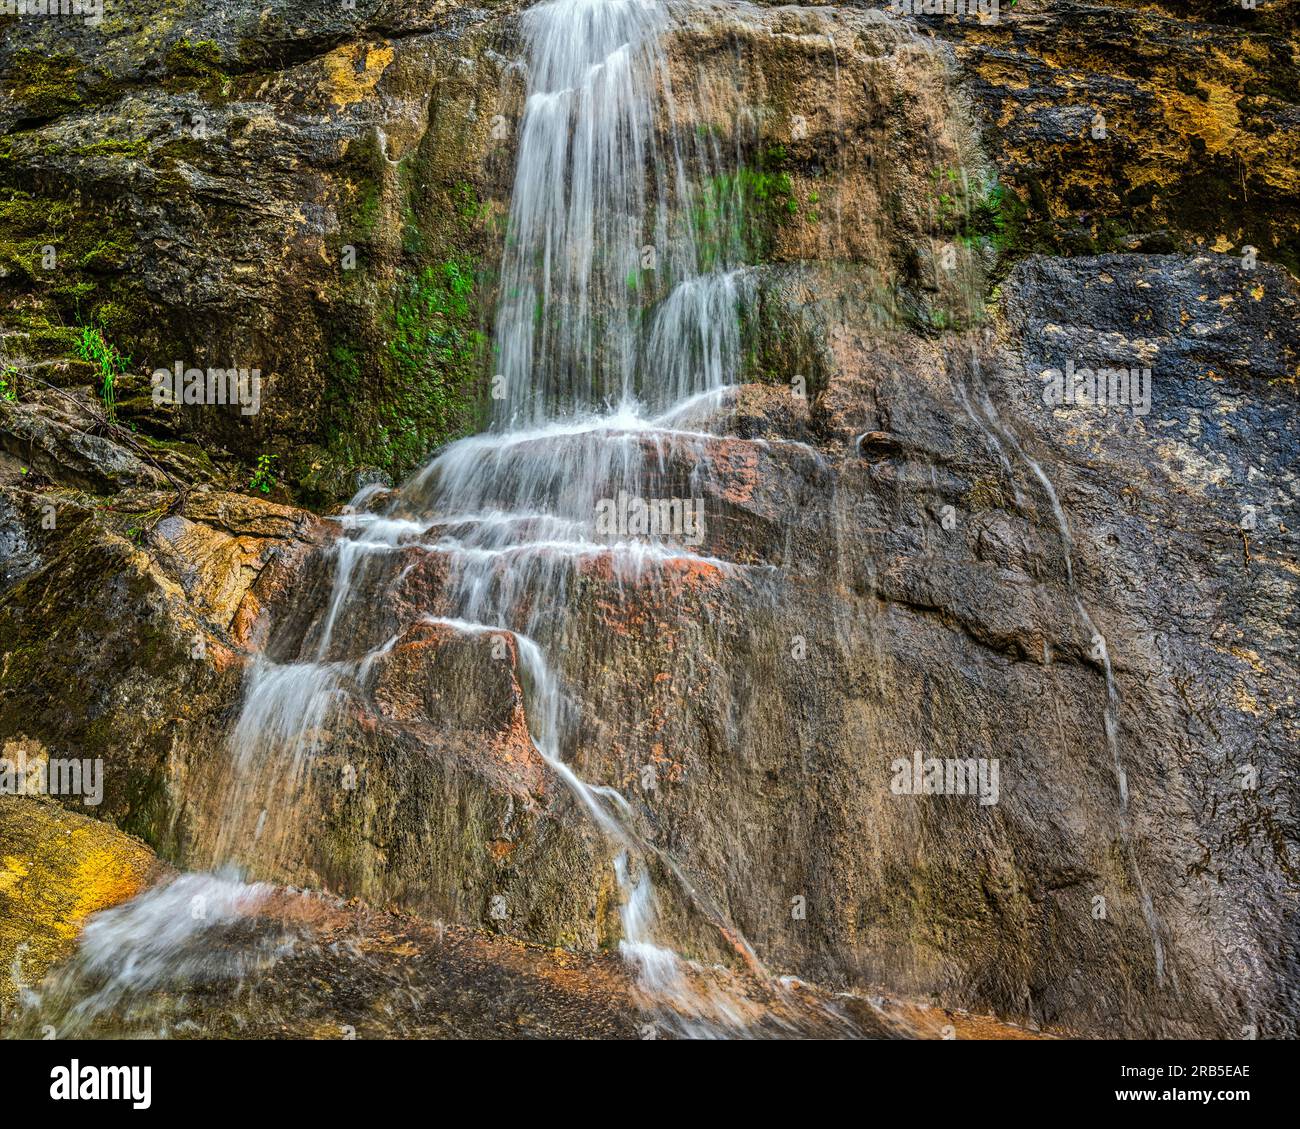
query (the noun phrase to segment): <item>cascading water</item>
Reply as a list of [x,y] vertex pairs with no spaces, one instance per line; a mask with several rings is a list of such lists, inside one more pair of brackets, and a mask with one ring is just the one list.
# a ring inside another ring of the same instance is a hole
[[[683,154],[673,138],[671,153],[663,153],[657,130],[660,113],[672,116],[672,95],[661,37],[669,21],[664,7],[641,0],[553,0],[528,9],[521,18],[527,47],[528,89],[521,128],[496,327],[505,395],[497,399],[497,423],[541,425],[608,402],[634,403],[642,348],[640,285],[646,253],[652,256],[656,273],[683,280],[694,275],[696,263],[688,218],[676,218],[671,202],[688,198]],[[654,401],[663,403],[681,399],[685,389],[656,382]]]
[[[511,635],[526,692],[529,733],[538,753],[580,802],[610,844],[610,862],[622,893],[622,949],[648,994],[676,1015],[700,1010],[683,986],[677,957],[656,935],[656,896],[649,865],[657,859],[693,897],[685,876],[631,827],[629,804],[614,788],[587,784],[566,763],[573,740],[565,691],[546,656],[567,608],[576,569],[597,561],[622,581],[650,580],[663,565],[703,561],[724,570],[742,567],[701,555],[673,528],[634,537],[599,527],[598,508],[616,498],[688,494],[695,503],[711,434],[701,428],[726,402],[740,357],[740,309],[748,282],[734,243],[722,230],[700,232],[690,172],[709,171],[718,154],[678,135],[663,36],[671,21],[666,8],[646,0],[550,0],[523,13],[528,79],[495,326],[499,365],[490,430],[450,446],[389,500],[383,513],[360,512],[372,491],[355,499],[334,549],[333,589],[322,619],[291,662],[256,661],[250,673],[242,714],[231,735],[233,775],[213,863],[275,859],[277,813],[291,810],[305,771],[341,705],[364,697],[374,663],[396,643],[394,634],[357,657],[352,633],[339,630],[377,561],[413,546],[446,562],[443,590],[420,622],[467,635]],[[682,1022],[678,1030],[707,1034],[703,1026]]]
[[[531,8],[523,18],[528,51],[528,83],[496,324],[501,367],[492,432],[456,445],[418,476],[395,505],[395,512],[441,515],[442,536],[432,549],[451,558],[450,623],[471,631],[511,629],[530,688],[530,727],[537,750],[573,791],[619,851],[615,870],[623,893],[623,951],[640,967],[646,988],[661,994],[677,990],[676,958],[654,940],[654,895],[645,865],[634,879],[628,861],[638,842],[623,820],[628,805],[614,789],[589,787],[565,765],[562,692],[545,656],[546,625],[557,621],[574,562],[600,556],[620,575],[639,575],[663,561],[694,555],[669,533],[643,541],[616,540],[596,530],[597,505],[620,494],[639,497],[651,486],[647,461],[662,467],[666,447],[691,449],[698,436],[684,426],[719,405],[739,356],[738,305],[743,279],[722,253],[713,257],[716,270],[703,274],[686,205],[692,201],[683,151],[675,132],[662,141],[656,123],[673,118],[672,93],[661,37],[669,21],[664,8],[641,0],[557,0]],[[651,278],[666,290],[645,330],[643,278]]]

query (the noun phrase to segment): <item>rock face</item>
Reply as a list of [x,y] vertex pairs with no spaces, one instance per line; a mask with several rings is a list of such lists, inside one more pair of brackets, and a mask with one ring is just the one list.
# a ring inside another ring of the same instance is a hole
[[[1140,7],[1023,3],[990,26],[920,20],[934,41],[873,10],[696,5],[668,44],[681,115],[750,169],[741,239],[751,253],[742,387],[708,440],[636,452],[664,483],[696,481],[705,497],[704,563],[625,576],[606,558],[573,565],[554,666],[571,697],[573,770],[626,796],[654,869],[663,931],[687,957],[857,989],[873,987],[1086,1034],[1181,1036],[1298,1035],[1296,744],[1298,304],[1293,7],[1272,4],[1225,27]],[[20,398],[0,406],[0,739],[106,760],[104,816],[186,867],[238,858],[257,875],[586,953],[619,942],[618,890],[599,831],[531,741],[531,678],[516,640],[423,621],[448,610],[446,562],[410,543],[364,561],[342,608],[332,601],[348,542],[307,510],[233,492],[257,453],[279,451],[283,500],[322,504],[413,469],[438,443],[477,427],[520,96],[515,6],[345,12],[301,0],[210,16],[174,2],[54,41],[49,29],[25,24],[0,47],[0,325]],[[229,743],[250,664],[310,661],[328,619],[343,669],[293,758],[242,766]],[[175,363],[259,366],[267,377],[261,413],[153,406],[146,373]],[[73,350],[79,312],[132,353],[112,422],[100,406],[101,373]],[[1134,372],[1124,406],[1052,402],[1051,370]],[[929,759],[972,767],[975,794],[926,794]]]
[[35,362],[68,353],[83,324],[93,324],[145,374],[175,366],[259,369],[263,381],[261,410],[254,416],[214,406],[185,407],[185,431],[221,444],[251,463],[267,448],[279,451],[283,476],[312,499],[347,497],[366,472],[407,473],[439,442],[476,427],[483,350],[480,320],[491,285],[492,224],[511,153],[489,136],[507,86],[494,44],[503,24],[493,13],[435,1],[389,16],[370,0],[354,7],[294,1],[211,10],[207,4],[162,0],[89,26],[69,20],[18,21],[10,16],[0,55],[0,131],[0,275],[5,281],[5,356]]
[[[372,909],[361,903],[219,876],[167,874],[144,845],[106,826],[37,799],[6,797],[0,803],[6,851],[0,876],[0,943],[5,960],[0,978],[0,1031],[11,1037],[315,1038],[640,1039],[682,1034],[644,1009],[627,966],[617,956],[557,950]],[[982,1016],[895,1000],[848,1000],[827,1011],[827,995],[803,986],[779,992],[751,984],[747,1009],[758,1032],[884,1038],[1036,1038],[1038,1034]],[[89,914],[94,914],[76,956],[42,979],[53,960],[68,956]]]
[[[2,568],[7,582],[0,610],[0,729],[19,746],[45,747],[53,757],[104,758],[106,765],[101,813],[160,847],[170,847],[185,797],[176,793],[170,765],[176,751],[210,730],[224,730],[229,706],[239,693],[242,662],[256,637],[260,617],[284,593],[296,563],[322,529],[312,515],[245,496],[214,492],[205,487],[182,493],[129,491],[98,499],[49,482],[34,490],[8,484],[0,489],[7,534]],[[106,441],[115,452],[110,462],[129,460],[132,453]]]
[[[967,800],[940,799],[925,814],[902,811],[895,797],[870,824],[872,841],[911,845],[909,862],[896,869],[886,852],[871,950],[896,948],[900,972],[917,961],[980,952],[982,988],[1053,1006],[1076,985],[1081,953],[1107,952],[1110,992],[1085,1006],[1098,1026],[1163,1031],[1211,1028],[1229,1036],[1276,1006],[1260,1027],[1289,1031],[1295,968],[1266,938],[1286,933],[1294,862],[1284,831],[1295,720],[1287,624],[1295,604],[1295,479],[1276,457],[1294,441],[1295,282],[1282,271],[1243,272],[1235,260],[1108,256],[1097,259],[1029,259],[1004,283],[999,337],[930,359],[915,349],[857,364],[864,380],[851,396],[825,398],[841,434],[875,433],[853,488],[857,528],[871,533],[855,584],[873,615],[879,657],[860,669],[865,746],[904,755],[910,743],[936,755],[1001,757],[1003,799],[982,813]],[[1081,407],[1051,411],[1041,402],[1042,370],[1076,366],[1151,366],[1151,414]],[[965,909],[930,925],[932,939],[894,948],[929,915],[922,908],[958,899]],[[1257,428],[1271,450],[1243,449],[1232,436]],[[1164,986],[1156,985],[1153,934],[1163,942]],[[1242,511],[1270,514],[1244,532]],[[1270,977],[1269,1004],[1249,986]],[[1116,739],[1106,734],[1108,700],[1113,702]],[[1115,694],[1108,693],[1103,653],[1111,666]],[[1143,921],[1144,887],[1155,912]],[[1001,946],[1019,931],[1018,954]],[[1258,317],[1274,328],[1244,329]],[[840,355],[862,357],[855,341]]]
[[1297,113],[1296,4],[1290,1],[1252,6],[1210,3],[1083,3],[1023,0],[990,24],[922,17],[917,23],[950,41],[983,127],[984,140],[1012,193],[1007,235],[1023,248],[1078,254],[1112,251],[1233,250],[1248,244],[1295,273],[1300,266],[1300,117]]
[[[762,439],[719,439],[707,455],[708,554],[736,563],[627,584],[596,563],[579,569],[561,669],[580,716],[574,768],[635,798],[639,829],[681,873],[665,872],[675,935],[701,958],[721,959],[720,936],[741,934],[770,965],[825,983],[878,983],[1078,1030],[1132,1034],[1290,1030],[1296,969],[1275,940],[1293,931],[1288,750],[1294,747],[1295,481],[1284,454],[1294,442],[1295,282],[1274,267],[1246,273],[1233,258],[1111,257],[1027,260],[1006,279],[998,333],[930,341],[850,326],[829,344],[827,391],[801,416],[784,391],[752,389],[736,416]],[[382,659],[371,702],[340,718],[284,833],[293,845],[273,856],[349,889],[489,921],[499,896],[509,932],[572,944],[607,943],[617,930],[598,850],[576,846],[582,810],[530,757],[520,730],[524,679],[512,648],[494,658],[494,639],[418,628]],[[352,655],[372,649],[439,591],[431,560],[400,552],[372,567],[344,629]],[[1044,406],[1040,373],[1068,359],[1083,367],[1151,366],[1151,411]],[[898,795],[898,765],[920,756],[998,763],[997,791],[978,795]],[[327,614],[329,586],[302,587],[296,610]],[[1243,434],[1278,436],[1263,450],[1235,442]],[[359,773],[355,789],[339,786],[342,762]],[[276,644],[301,654],[292,624]]]

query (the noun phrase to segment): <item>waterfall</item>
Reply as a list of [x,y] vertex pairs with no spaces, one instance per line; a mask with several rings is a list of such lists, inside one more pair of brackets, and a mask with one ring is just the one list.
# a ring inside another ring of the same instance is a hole
[[[546,0],[521,15],[527,83],[494,328],[493,414],[488,430],[449,445],[395,492],[366,486],[336,519],[340,534],[314,557],[329,585],[318,617],[281,633],[248,667],[241,711],[228,736],[228,774],[199,847],[216,873],[192,881],[218,904],[217,926],[266,900],[266,887],[242,885],[229,867],[280,875],[310,866],[310,784],[347,714],[371,710],[380,665],[408,632],[435,629],[494,647],[509,640],[531,745],[596,831],[619,896],[620,947],[645,1011],[678,1035],[706,1038],[773,1028],[855,1034],[856,1026],[833,1005],[816,1005],[810,1028],[795,1027],[772,1006],[808,1007],[789,986],[770,979],[735,926],[671,856],[637,829],[634,808],[616,786],[585,780],[572,765],[580,744],[575,704],[554,657],[572,612],[579,570],[598,568],[619,600],[636,584],[670,607],[669,569],[700,569],[726,577],[769,568],[710,556],[702,527],[612,528],[601,519],[616,502],[667,502],[662,514],[703,513],[714,425],[732,404],[741,358],[741,314],[752,284],[740,250],[736,170],[722,169],[717,138],[680,126],[665,46],[671,12],[657,0]],[[85,1007],[95,1013],[165,979],[170,952],[176,972],[201,959],[201,925],[154,939],[149,923],[194,892],[178,883],[127,905],[86,936],[78,969],[97,973],[124,944],[128,966],[148,973],[113,978]],[[656,875],[669,881],[683,909],[705,921],[760,985],[768,1008],[758,1008],[727,984],[686,965],[665,934]],[[415,611],[393,595],[420,560],[437,565]],[[785,440],[747,439],[759,449]]]
[[621,892],[622,949],[648,997],[678,1014],[701,1011],[684,989],[677,956],[658,934],[652,862],[661,864],[689,892],[685,876],[631,827],[629,802],[614,788],[585,782],[568,764],[575,740],[566,693],[548,655],[567,612],[576,568],[598,559],[619,580],[641,581],[670,563],[704,562],[723,571],[742,567],[705,555],[670,528],[635,537],[600,528],[597,516],[602,501],[671,491],[701,502],[696,474],[672,476],[666,469],[673,461],[696,467],[707,461],[708,421],[728,404],[740,360],[740,310],[749,282],[727,233],[702,226],[691,172],[706,178],[717,155],[680,136],[663,39],[672,22],[667,8],[650,0],[547,0],[522,14],[527,84],[494,329],[498,360],[490,428],[449,446],[389,499],[382,514],[362,511],[372,491],[356,498],[334,546],[333,588],[322,621],[293,662],[257,660],[250,670],[242,715],[229,737],[235,778],[214,863],[252,854],[263,863],[275,837],[276,812],[287,811],[307,765],[336,710],[364,693],[372,666],[396,637],[357,657],[350,631],[340,629],[374,563],[413,546],[446,562],[443,590],[420,622],[468,635],[510,636],[514,642],[531,742],[609,843],[609,862]]
[[[714,269],[703,274],[688,209],[692,196],[680,137],[657,128],[675,117],[663,33],[671,21],[664,7],[646,0],[552,0],[529,9],[523,17],[528,79],[496,320],[501,375],[490,433],[456,444],[417,476],[394,505],[394,512],[421,512],[442,526],[431,551],[448,555],[450,623],[471,631],[512,629],[528,685],[530,731],[537,750],[586,808],[618,854],[613,863],[622,892],[623,947],[652,993],[676,991],[676,957],[654,937],[654,894],[645,858],[635,879],[627,857],[642,850],[624,819],[629,805],[614,789],[588,786],[565,763],[563,691],[545,656],[546,627],[562,617],[574,564],[597,555],[607,559],[616,575],[638,577],[666,561],[696,556],[670,534],[642,540],[615,539],[596,528],[597,504],[620,493],[641,497],[669,447],[695,453],[709,436],[683,426],[720,405],[738,364],[741,273],[723,257],[710,256]],[[647,300],[662,295],[647,321]]]

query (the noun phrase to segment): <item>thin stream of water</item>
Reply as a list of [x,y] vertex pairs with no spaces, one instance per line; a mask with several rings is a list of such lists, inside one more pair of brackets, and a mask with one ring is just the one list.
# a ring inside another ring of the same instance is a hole
[[[1061,538],[1068,588],[1078,618],[1095,650],[1104,675],[1106,702],[1103,714],[1103,725],[1119,796],[1118,817],[1121,832],[1138,892],[1140,907],[1151,938],[1157,985],[1163,985],[1165,977],[1165,956],[1159,923],[1132,838],[1127,777],[1120,750],[1119,727],[1120,698],[1106,641],[1097,628],[1080,595],[1073,567],[1074,543],[1069,524],[1052,481],[1039,463],[1023,447],[1003,422],[978,373],[978,361],[975,357],[972,364],[980,413],[974,411],[965,390],[958,385],[958,397],[968,415],[990,441],[1010,476],[1012,463],[1006,453],[1008,447],[1034,475],[1049,503]],[[1016,486],[1018,505],[1021,496]]]

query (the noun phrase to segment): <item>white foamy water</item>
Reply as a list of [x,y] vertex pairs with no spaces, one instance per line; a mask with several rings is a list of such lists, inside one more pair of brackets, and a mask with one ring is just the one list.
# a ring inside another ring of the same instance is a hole
[[58,1013],[60,1037],[75,1036],[93,1028],[96,1021],[118,1010],[147,1002],[157,993],[215,980],[241,979],[265,956],[241,946],[222,948],[213,944],[213,934],[257,913],[276,890],[268,884],[247,884],[233,869],[215,873],[185,874],[152,888],[127,903],[95,914],[85,925],[75,959],[38,992],[25,992],[24,1004],[33,1008],[48,1007]]

